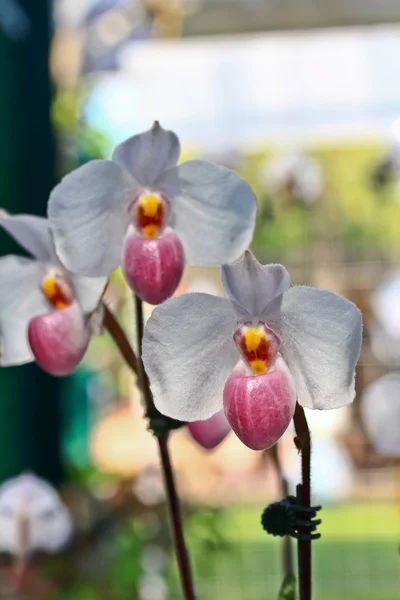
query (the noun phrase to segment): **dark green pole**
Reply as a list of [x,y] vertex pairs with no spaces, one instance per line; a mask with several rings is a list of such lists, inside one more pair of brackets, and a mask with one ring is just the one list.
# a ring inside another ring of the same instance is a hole
[[[54,182],[54,142],[50,120],[50,102],[51,94],[49,74],[50,4],[49,0],[17,0],[29,19],[29,28],[25,36],[19,39],[11,37],[0,28],[0,206],[13,213],[22,212],[45,215],[48,196]],[[35,364],[25,366],[0,369],[0,481],[29,470],[55,483],[60,483],[63,475],[60,445],[60,389],[62,382],[45,374]],[[0,231],[0,254],[19,253],[19,249],[4,233]]]

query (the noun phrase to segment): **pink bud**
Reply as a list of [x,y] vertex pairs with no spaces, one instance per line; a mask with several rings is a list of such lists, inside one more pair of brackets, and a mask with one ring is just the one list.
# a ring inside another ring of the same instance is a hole
[[231,428],[223,410],[220,411],[208,419],[199,421],[191,422],[187,424],[187,428],[192,438],[204,449],[211,450],[220,444],[227,436],[231,432]]
[[223,394],[225,414],[232,428],[241,441],[249,448],[255,450],[262,450],[272,447],[280,438],[286,430],[293,416],[296,402],[296,395],[294,383],[290,372],[282,358],[278,357],[275,364],[274,369],[263,375],[254,375],[242,360],[238,363],[226,382]]
[[67,308],[60,310],[55,310],[33,318],[30,322],[28,328],[28,339],[36,361],[42,369],[55,376],[64,376],[73,372],[83,358],[90,340],[90,329],[85,324],[84,319],[78,304],[74,303]]
[[154,305],[160,304],[174,293],[180,282],[185,264],[183,247],[179,239],[171,229],[167,228],[161,235],[153,239],[149,239],[136,234],[131,234],[126,237],[122,257],[122,266],[127,283],[136,294],[145,301]]

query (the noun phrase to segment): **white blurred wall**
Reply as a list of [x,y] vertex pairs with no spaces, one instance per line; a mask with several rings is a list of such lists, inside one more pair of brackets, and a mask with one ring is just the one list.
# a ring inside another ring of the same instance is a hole
[[400,27],[382,27],[229,37],[137,42],[125,49],[120,56],[121,73],[102,77],[96,101],[89,106],[89,116],[95,121],[104,110],[117,141],[126,131],[147,129],[155,118],[166,127],[174,129],[188,142],[209,148],[250,143],[267,138],[320,138],[370,136],[387,134],[394,119],[400,115]]

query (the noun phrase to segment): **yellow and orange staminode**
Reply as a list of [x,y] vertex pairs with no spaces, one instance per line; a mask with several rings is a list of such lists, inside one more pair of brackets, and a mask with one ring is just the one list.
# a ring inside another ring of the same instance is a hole
[[134,212],[135,226],[139,229],[143,236],[149,239],[153,239],[157,237],[166,224],[167,212],[166,202],[162,196],[155,192],[150,193],[144,193],[139,196],[134,206]]
[[66,308],[71,305],[72,299],[72,294],[67,283],[65,283],[55,275],[49,275],[43,279],[41,284],[41,288],[45,296],[51,305],[56,309],[61,310]]
[[280,342],[278,336],[268,328],[261,321],[258,325],[246,324],[241,325],[236,331],[234,335],[234,339],[241,354],[252,370],[255,375],[264,375],[276,357]]

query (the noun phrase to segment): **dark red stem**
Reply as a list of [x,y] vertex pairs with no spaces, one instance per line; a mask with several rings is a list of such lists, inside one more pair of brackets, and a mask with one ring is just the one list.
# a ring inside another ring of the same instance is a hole
[[[168,505],[180,578],[185,600],[195,600],[195,597],[192,574],[189,558],[184,537],[180,502],[175,484],[173,470],[171,462],[168,444],[168,438],[165,436],[156,436],[158,443],[161,462],[168,501]],[[142,301],[134,294],[138,351],[140,358],[142,353],[142,342],[144,325]],[[144,369],[142,360],[140,359],[139,364],[139,376],[147,408],[152,408],[154,404],[147,376]]]
[[[302,505],[309,507],[311,500],[311,439],[310,432],[303,408],[297,402],[294,417],[294,422],[296,434],[295,444],[301,453],[301,462],[302,484],[298,491],[299,499]],[[311,541],[303,540],[298,540],[298,547],[299,573],[299,586],[300,600],[311,600],[312,596],[312,562]],[[306,529],[304,533],[310,533]]]
[[109,332],[122,355],[128,365],[136,375],[139,375],[138,360],[128,340],[124,331],[114,315],[107,306],[107,305],[103,303],[104,314],[103,323],[104,326]]
[[190,563],[184,537],[181,512],[179,498],[176,489],[167,441],[165,437],[161,436],[157,438],[159,447],[159,451],[163,470],[164,480],[167,492],[170,517],[173,531],[175,547],[182,587],[186,600],[195,600],[195,597]]

